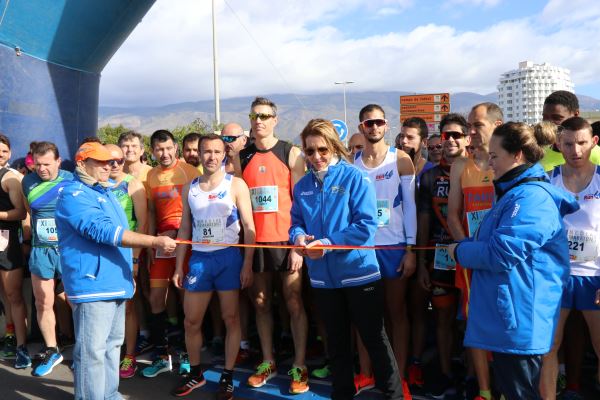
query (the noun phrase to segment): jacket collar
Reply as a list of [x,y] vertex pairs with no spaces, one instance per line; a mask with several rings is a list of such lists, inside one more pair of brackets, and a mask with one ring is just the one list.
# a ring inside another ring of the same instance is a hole
[[548,178],[543,169],[538,163],[534,164],[524,164],[514,168],[505,173],[503,176],[494,181],[495,192],[498,199],[513,188],[521,184],[532,181],[544,181],[548,182]]

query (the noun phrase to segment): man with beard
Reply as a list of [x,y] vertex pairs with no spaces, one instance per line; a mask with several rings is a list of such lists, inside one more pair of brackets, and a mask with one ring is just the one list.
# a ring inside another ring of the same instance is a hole
[[[473,235],[486,212],[491,208],[494,200],[493,172],[489,164],[489,143],[494,129],[503,123],[503,116],[502,111],[496,104],[487,102],[475,105],[471,110],[468,117],[468,132],[470,136],[473,153],[467,158],[459,158],[453,162],[450,175],[450,188],[448,200],[448,215],[447,220],[449,229],[454,241],[460,241],[465,238]],[[467,378],[467,399],[470,400],[479,396],[486,400],[491,400],[489,365],[486,352],[479,349],[469,349],[479,388],[477,393],[475,380],[472,376]],[[461,318],[466,319],[468,315],[470,292],[471,270],[467,270],[456,264],[456,285],[461,291]]]
[[[471,142],[467,132],[467,122],[464,117],[458,114],[447,114],[440,123],[443,149],[442,158],[439,165],[423,173],[419,189],[418,204],[418,237],[417,241],[419,246],[435,246],[439,244],[447,244],[452,242],[447,223],[448,197],[450,186],[450,168],[454,161],[466,155],[466,146]],[[458,298],[458,291],[455,287],[455,278],[454,263],[450,261],[443,247],[433,252],[420,251],[418,255],[418,280],[423,289],[431,293],[431,303],[434,309],[437,343],[442,375],[430,386],[430,395],[437,399],[451,394],[453,390],[451,359],[454,336],[454,323]],[[413,357],[418,360],[423,353],[425,334],[413,335]],[[426,303],[419,311],[425,313]]]
[[200,166],[199,149],[199,140],[201,136],[200,134],[193,132],[185,135],[182,140],[182,156],[185,162],[195,167],[202,173],[202,167]]
[[[164,130],[158,130],[153,133],[150,140],[153,154],[159,165],[155,167],[148,173],[147,184],[148,208],[148,231],[150,235],[166,236],[175,239],[181,222],[183,207],[181,195],[183,186],[189,183],[196,177],[200,175],[198,169],[191,165],[180,161],[177,157],[177,144],[171,132]],[[151,339],[156,349],[157,356],[152,365],[142,370],[142,375],[149,378],[154,377],[163,372],[170,371],[172,367],[171,360],[167,350],[167,341],[165,335],[167,321],[166,306],[166,300],[172,276],[175,269],[175,254],[169,255],[156,251],[150,258],[150,300],[151,312],[150,319]]]
[[[404,376],[408,350],[409,324],[406,303],[406,294],[408,278],[414,273],[416,265],[416,257],[411,248],[416,242],[415,172],[410,158],[405,152],[385,143],[384,138],[387,128],[385,113],[380,105],[370,104],[362,108],[359,114],[359,129],[365,137],[365,148],[355,155],[354,164],[367,173],[375,187],[377,199],[377,215],[378,227],[375,237],[375,246],[406,247],[406,250],[386,249],[376,250],[376,255],[384,282],[384,289],[386,300],[387,314],[392,318],[389,322],[392,328],[392,341],[400,376]],[[371,370],[363,365],[360,373],[354,381],[358,391],[366,386],[369,376],[363,376]],[[365,352],[360,344],[359,351]],[[363,355],[362,360],[369,359]]]
[[421,174],[436,165],[423,158],[422,153],[423,146],[427,146],[428,128],[426,122],[422,119],[418,117],[412,117],[405,120],[402,125],[401,131],[397,138],[402,147],[402,150],[408,154],[412,160],[415,168],[417,179],[417,185],[421,175]]

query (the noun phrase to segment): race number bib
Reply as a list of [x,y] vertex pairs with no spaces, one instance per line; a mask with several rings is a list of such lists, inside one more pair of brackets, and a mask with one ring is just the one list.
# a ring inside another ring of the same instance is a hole
[[193,238],[193,242],[210,243],[223,243],[224,238],[225,224],[223,218],[214,218],[210,219],[205,219],[194,221]]
[[390,203],[388,199],[377,199],[377,214],[378,228],[388,226],[390,225],[390,218],[391,214],[390,209]]
[[278,212],[278,186],[263,186],[261,187],[256,187],[250,189],[252,208],[254,212]]
[[473,237],[475,233],[479,227],[486,214],[488,213],[490,209],[483,209],[485,210],[472,211],[466,213],[467,220],[468,234],[469,237]]
[[568,230],[567,234],[568,238],[570,260],[576,262],[585,262],[594,261],[599,257],[600,251],[600,240],[598,232],[590,230]]
[[0,230],[0,251],[5,251],[8,246],[9,242],[9,230]]
[[36,225],[36,233],[38,238],[43,242],[58,242],[57,230],[55,222],[55,219],[51,218],[47,218],[45,219],[38,219]]
[[436,244],[434,259],[434,269],[443,270],[455,270],[457,264],[452,259],[448,253],[447,246],[438,244]]

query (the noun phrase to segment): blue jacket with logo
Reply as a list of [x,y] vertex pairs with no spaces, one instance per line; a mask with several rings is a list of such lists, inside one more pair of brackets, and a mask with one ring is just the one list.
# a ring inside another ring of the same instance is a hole
[[525,355],[545,354],[550,350],[558,318],[563,287],[569,275],[569,253],[566,232],[563,225],[563,217],[576,211],[579,207],[574,197],[550,184],[541,166],[537,164],[530,167],[511,171],[495,183],[497,201],[483,219],[473,238],[463,240],[456,249],[457,262],[473,271],[467,329],[464,341],[465,346],[498,352]]
[[128,229],[128,221],[114,194],[110,190],[99,185],[89,186],[85,184],[75,175],[74,180],[64,187],[58,198],[56,212],[56,223],[58,231],[60,256],[62,267],[62,277],[68,299],[74,303],[132,298],[133,293],[132,262],[132,249],[120,247],[124,230]]
[[[322,182],[312,170],[294,186],[293,201],[291,212],[292,225],[289,231],[292,244],[298,235],[312,235],[317,239],[326,239],[333,245],[373,246],[375,233],[377,228],[376,213],[376,199],[374,186],[366,174],[344,160],[340,160],[337,164],[329,166]],[[381,278],[374,250],[333,250],[328,252],[321,258],[316,260],[306,259],[311,285],[316,288],[336,288],[365,285]]]

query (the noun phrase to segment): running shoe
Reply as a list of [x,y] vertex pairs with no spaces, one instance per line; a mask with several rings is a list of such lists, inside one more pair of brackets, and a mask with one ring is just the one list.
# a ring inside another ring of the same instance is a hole
[[165,358],[158,356],[151,365],[147,367],[142,371],[142,375],[148,378],[152,378],[163,372],[167,372],[172,370],[172,364],[170,355]]
[[331,371],[330,366],[328,362],[325,363],[325,364],[320,367],[315,369],[311,372],[311,376],[315,378],[321,379],[325,379],[331,376]]
[[456,393],[452,380],[446,375],[442,375],[439,379],[433,381],[431,385],[431,389],[427,394],[434,399],[443,399],[447,396],[452,395]]
[[354,376],[354,383],[356,390],[356,395],[357,395],[362,392],[362,391],[371,389],[375,387],[375,380],[373,376],[369,377],[366,376],[361,373],[360,373]]
[[142,354],[150,350],[154,347],[154,344],[150,342],[149,338],[146,337],[142,335],[139,335],[136,342],[135,354],[138,355]]
[[234,388],[233,383],[231,379],[223,378],[223,376],[220,380],[219,384],[219,388],[217,394],[217,399],[220,400],[231,400],[234,398],[233,395]]
[[189,376],[183,379],[180,386],[179,386],[172,391],[172,394],[177,397],[182,397],[187,395],[195,389],[199,388],[205,385],[206,381],[203,375],[199,377]]
[[178,356],[179,360],[179,375],[186,375],[190,373],[191,368],[189,360],[188,353],[183,351],[181,352],[180,352]]
[[421,387],[424,385],[423,370],[420,364],[415,363],[411,363],[408,368],[408,382],[409,386],[414,386]]
[[25,346],[21,345],[23,346],[18,346],[16,350],[16,358],[14,366],[17,369],[22,369],[30,367],[32,364],[31,358]]
[[287,373],[293,377],[290,384],[289,391],[292,394],[299,394],[307,392],[309,390],[308,379],[308,371],[306,367],[302,368],[298,367],[294,367]]
[[236,365],[246,364],[245,363],[250,359],[251,355],[249,350],[240,348],[238,352],[238,354],[236,358]]
[[50,374],[55,366],[59,364],[63,361],[63,357],[60,352],[58,352],[56,348],[46,348],[45,352],[41,359],[41,361],[34,369],[32,373],[33,376],[41,377]]
[[269,380],[277,375],[275,363],[271,361],[265,361],[259,364],[255,373],[249,377],[247,382],[249,386],[257,388],[261,387],[266,384],[268,380]]
[[0,351],[0,358],[7,359],[12,359],[16,357],[16,335],[4,335],[3,342],[4,342],[1,350]]
[[579,392],[572,390],[571,390],[568,389],[564,391],[561,398],[563,400],[584,400],[584,398]]
[[119,375],[121,379],[126,379],[130,378],[134,376],[137,370],[137,363],[135,357],[130,355],[125,355],[120,364]]

